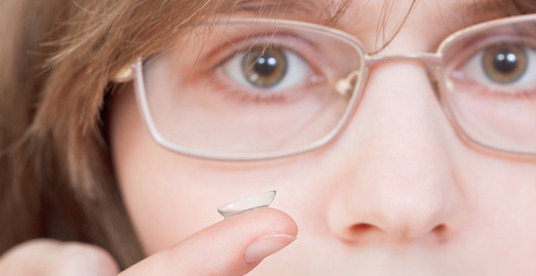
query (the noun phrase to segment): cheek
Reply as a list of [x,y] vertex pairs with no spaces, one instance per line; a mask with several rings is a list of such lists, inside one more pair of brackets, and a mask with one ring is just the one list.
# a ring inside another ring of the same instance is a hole
[[163,149],[152,140],[139,115],[132,91],[124,91],[113,100],[110,123],[111,144],[116,172],[120,189],[129,214],[136,231],[146,252],[150,254],[176,243],[195,229],[199,229],[209,221],[214,221],[218,219],[214,212],[216,207],[199,200],[202,194],[212,191],[205,190],[196,183],[195,177],[189,178],[187,174],[192,173],[187,167],[181,166],[180,161],[175,159],[176,155]]
[[[462,235],[466,234],[473,248],[479,248],[486,253],[479,256],[487,256],[491,259],[507,260],[512,264],[518,263],[522,264],[533,263],[526,260],[536,254],[536,194],[536,165],[529,163],[517,162],[511,162],[504,160],[487,158],[487,160],[464,160],[458,169],[460,179],[459,183],[463,186],[467,211],[470,215],[467,220]],[[468,166],[461,167],[464,164]]]
[[[470,156],[468,160],[457,162],[456,171],[463,189],[466,193],[467,199],[466,201],[469,206],[475,206],[475,209],[483,213],[489,214],[488,217],[498,220],[508,221],[519,216],[536,216],[536,212],[526,212],[536,208],[536,167],[533,163],[513,162],[496,158],[477,159],[471,160]],[[536,226],[536,220],[529,221],[523,220],[526,224],[534,222]]]
[[217,208],[235,199],[271,190],[279,190],[289,184],[285,179],[286,173],[276,169],[267,169],[267,167],[282,167],[268,165],[237,163],[220,163],[191,158],[169,151],[158,145],[150,136],[138,112],[132,91],[125,91],[113,99],[110,121],[111,146],[118,183],[128,212],[137,234],[147,255],[170,247],[190,235],[222,219],[218,213]]
[[[363,164],[352,162],[333,147],[331,153],[321,150],[292,159],[279,160],[272,163],[219,163],[190,158],[165,150],[153,141],[140,118],[132,92],[124,92],[113,99],[110,122],[111,143],[118,181],[128,212],[147,255],[170,247],[190,235],[222,219],[216,211],[218,207],[232,200],[271,190],[277,190],[278,194],[272,206],[287,212],[295,219],[300,228],[300,239],[309,243],[297,241],[295,249],[272,259],[288,258],[297,262],[291,255],[299,256],[308,255],[310,259],[323,258],[326,250],[348,253],[348,245],[337,240],[326,224],[326,209],[336,198],[334,192],[345,180],[352,179],[365,173],[355,168],[364,168]],[[433,256],[442,256],[447,260],[453,259],[477,265],[487,264],[491,259],[521,265],[533,262],[527,259],[536,254],[536,165],[528,163],[517,163],[481,155],[464,149],[450,155],[450,164],[444,164],[454,176],[451,185],[455,185],[464,198],[461,202],[465,218],[458,234],[442,247],[444,255],[437,253]],[[350,185],[368,185],[373,188],[377,183],[364,183],[355,179]],[[316,250],[310,250],[310,244],[316,244]],[[350,256],[340,255],[341,260]],[[354,248],[359,252],[365,252],[360,248]]]

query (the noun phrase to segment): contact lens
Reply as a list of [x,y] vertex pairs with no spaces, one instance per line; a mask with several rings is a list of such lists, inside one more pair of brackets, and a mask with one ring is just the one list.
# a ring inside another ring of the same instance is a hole
[[254,195],[233,201],[222,206],[218,208],[218,212],[225,218],[250,211],[258,208],[265,207],[269,206],[275,197],[276,191],[271,191]]

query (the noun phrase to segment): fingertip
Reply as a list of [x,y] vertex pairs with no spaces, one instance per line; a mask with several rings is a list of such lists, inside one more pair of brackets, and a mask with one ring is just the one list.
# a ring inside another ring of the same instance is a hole
[[233,220],[237,220],[241,223],[246,223],[251,222],[255,224],[254,227],[249,229],[253,231],[255,230],[297,236],[298,232],[298,227],[295,221],[291,216],[284,212],[280,210],[269,207],[262,207],[249,212],[227,218],[225,219],[226,223],[232,223]]
[[294,219],[284,212],[280,210],[268,207],[264,207],[252,211],[235,216],[225,223],[235,224],[232,220],[237,220],[237,225],[242,225],[236,230],[238,236],[247,241],[242,247],[241,259],[243,270],[235,270],[234,272],[246,273],[254,268],[267,257],[278,252],[292,243],[297,239],[298,227]]
[[60,273],[57,275],[70,275],[73,271],[77,271],[87,273],[87,275],[99,275],[108,276],[117,275],[120,271],[117,263],[110,253],[102,248],[93,245],[74,242],[69,242],[60,245],[61,254],[66,257],[61,258],[61,264],[58,268],[67,273]]
[[244,261],[248,264],[257,264],[265,258],[279,251],[287,246],[291,243],[295,241],[297,237],[292,235],[284,234],[273,234],[267,236],[261,237],[257,239],[252,243],[248,246],[244,254]]
[[168,250],[162,251],[144,260],[123,272],[122,275],[139,275],[144,274],[167,275],[244,275],[256,267],[263,259],[287,246],[295,240],[298,230],[296,223],[289,215],[279,210],[264,207],[227,218],[190,236]]
[[119,271],[119,267],[111,255],[105,250],[97,246],[93,245],[76,242],[65,242],[49,239],[33,239],[20,244],[9,250],[6,254],[2,256],[0,271],[0,275],[56,275],[60,276],[65,275],[116,275]]

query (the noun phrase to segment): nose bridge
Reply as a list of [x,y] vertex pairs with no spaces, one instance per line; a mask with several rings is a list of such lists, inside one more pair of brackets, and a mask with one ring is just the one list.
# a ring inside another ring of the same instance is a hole
[[[362,128],[368,125],[369,118],[374,118],[375,123],[371,125],[372,129],[381,133],[378,138],[383,139],[389,139],[393,137],[389,132],[393,129],[400,129],[403,135],[395,140],[400,140],[404,138],[425,139],[429,136],[437,135],[438,120],[442,122],[448,123],[440,104],[434,94],[435,85],[431,85],[430,81],[435,81],[435,76],[430,80],[431,75],[435,75],[432,71],[437,65],[438,61],[435,56],[428,56],[424,60],[422,55],[406,55],[402,56],[388,56],[378,57],[370,60],[368,70],[368,78],[363,86],[362,98],[353,122]],[[427,135],[411,135],[421,131]]]
[[[422,185],[432,185],[441,181],[435,177],[444,173],[445,163],[448,158],[447,145],[444,135],[448,131],[450,126],[433,92],[434,87],[429,84],[427,70],[414,61],[421,59],[403,57],[405,62],[400,62],[398,58],[386,58],[381,61],[393,61],[397,59],[397,63],[376,63],[371,72],[362,104],[356,116],[355,125],[370,133],[370,137],[360,140],[376,153],[368,150],[363,157],[390,166],[389,175],[377,176],[376,183],[383,183],[392,190],[398,190],[399,195],[413,196],[412,193],[425,191],[433,191]],[[374,118],[370,124],[368,118]]]
[[[439,229],[450,223],[449,217],[452,212],[458,197],[449,163],[447,142],[444,137],[450,126],[437,101],[427,80],[429,76],[421,63],[433,65],[438,63],[436,56],[427,56],[424,60],[422,55],[390,56],[369,59],[370,70],[362,101],[352,121],[348,127],[345,139],[354,145],[353,151],[346,151],[345,156],[353,161],[346,172],[347,176],[338,193],[341,200],[333,205],[339,210],[332,212],[335,221],[342,220],[343,224],[332,223],[335,229],[342,231],[346,237],[354,237],[355,229],[380,229],[385,236],[402,236],[415,238]],[[371,228],[354,227],[359,225],[375,226]]]

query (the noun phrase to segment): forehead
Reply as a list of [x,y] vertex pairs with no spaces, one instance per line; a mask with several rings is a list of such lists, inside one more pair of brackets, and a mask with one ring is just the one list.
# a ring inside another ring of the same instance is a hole
[[425,41],[417,41],[418,49],[413,46],[413,50],[429,51],[434,50],[441,40],[450,34],[464,27],[485,21],[519,13],[516,9],[516,1],[533,1],[531,0],[451,0],[447,1],[433,0],[277,0],[241,0],[234,2],[235,7],[240,16],[257,17],[272,17],[306,21],[332,27],[343,30],[354,35],[366,45],[369,51],[376,51],[391,40],[394,36],[427,37]]
[[305,17],[311,20],[329,20],[333,18],[339,18],[350,15],[355,18],[356,14],[362,12],[393,15],[400,12],[406,13],[409,7],[424,7],[428,10],[449,11],[457,13],[458,15],[473,16],[485,16],[491,14],[495,16],[500,16],[500,14],[512,13],[512,9],[515,9],[518,4],[515,2],[532,1],[530,0],[451,0],[447,1],[433,0],[325,0],[244,0],[232,1],[226,0],[230,2],[226,6],[232,6],[234,11],[235,10],[258,15],[281,17]]

